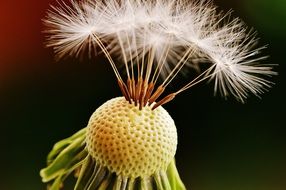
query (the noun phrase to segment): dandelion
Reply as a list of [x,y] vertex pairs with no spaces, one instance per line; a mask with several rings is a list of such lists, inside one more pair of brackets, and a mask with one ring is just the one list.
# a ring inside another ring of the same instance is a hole
[[[85,0],[78,2],[71,0],[69,4],[62,2],[56,7],[52,6],[44,22],[47,27],[47,46],[53,47],[58,59],[67,56],[78,56],[87,51],[90,57],[95,56],[98,50],[103,52],[111,65],[123,96],[109,100],[97,109],[90,118],[87,127],[70,137],[57,143],[48,156],[47,167],[42,169],[40,173],[44,182],[54,181],[49,189],[56,190],[60,189],[64,180],[73,172],[77,171],[77,181],[74,190],[113,189],[154,189],[181,190],[185,189],[177,171],[174,160],[177,144],[177,136],[175,124],[170,115],[162,106],[172,100],[179,94],[199,83],[206,81],[214,81],[214,91],[225,97],[232,95],[243,103],[250,93],[259,96],[273,84],[266,78],[276,74],[272,69],[272,65],[259,64],[266,57],[258,55],[265,47],[255,48],[257,41],[255,33],[248,29],[240,19],[231,17],[231,12],[225,13],[221,12],[208,0],[197,1],[177,0],[148,0],[144,1],[138,0],[101,1]],[[189,80],[184,77],[182,81],[187,81],[184,85],[168,93],[166,90],[175,79],[181,77],[180,72],[189,71],[192,75]]]

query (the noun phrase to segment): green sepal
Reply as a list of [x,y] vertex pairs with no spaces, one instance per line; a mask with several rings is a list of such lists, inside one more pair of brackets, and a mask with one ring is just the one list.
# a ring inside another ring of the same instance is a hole
[[160,172],[161,179],[163,186],[164,190],[172,190],[171,187],[170,182],[166,173],[167,172]]
[[98,190],[106,190],[108,187],[112,180],[112,174],[110,171],[101,183],[99,187],[98,186]]
[[[139,190],[153,190],[153,187],[151,181],[151,177],[143,177],[142,179],[141,177],[140,187],[139,185]],[[155,178],[156,184],[157,182]],[[159,190],[159,188],[157,189]]]
[[158,190],[164,190],[163,185],[163,183],[159,172],[156,172],[154,175],[154,177],[156,184]]
[[92,175],[94,168],[95,163],[94,162],[91,157],[91,156],[88,155],[84,160],[80,170],[80,173],[78,178],[74,189],[77,190],[82,190],[86,189],[89,183],[90,177]]
[[40,171],[40,173],[43,182],[47,182],[53,179],[70,171],[71,169],[75,169],[77,165],[81,162],[82,162],[83,158],[86,157],[87,153],[84,149],[85,145],[84,142],[85,136],[83,135],[74,140],[73,142],[61,151],[58,155],[49,166],[45,168]]
[[63,184],[62,175],[61,175],[59,176],[55,179],[53,183],[48,189],[49,190],[60,190],[62,185],[63,185],[62,182]]
[[167,170],[167,174],[169,181],[172,190],[186,190],[185,186],[180,178],[178,171],[175,164],[175,158],[169,165]]
[[84,128],[80,130],[73,135],[56,143],[53,147],[53,148],[50,152],[47,157],[47,164],[49,165],[58,155],[61,151],[62,151],[68,146],[75,140],[78,138],[85,136],[86,132],[86,128]]

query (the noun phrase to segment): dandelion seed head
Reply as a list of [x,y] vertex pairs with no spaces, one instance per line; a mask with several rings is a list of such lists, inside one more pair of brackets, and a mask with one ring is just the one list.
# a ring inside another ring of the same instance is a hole
[[[176,152],[177,140],[176,128],[172,119],[162,106],[171,101],[179,94],[199,83],[208,80],[213,81],[215,94],[220,94],[226,98],[231,95],[243,103],[250,93],[259,96],[273,84],[267,78],[276,74],[272,69],[272,65],[258,63],[267,57],[259,54],[265,47],[255,47],[258,43],[255,32],[247,27],[239,18],[233,18],[230,11],[225,13],[221,11],[208,0],[196,0],[192,1],[184,0],[107,0],[102,1],[92,0],[84,0],[80,1],[70,0],[69,6],[63,2],[57,7],[52,7],[44,21],[47,28],[47,46],[54,48],[58,58],[66,56],[78,56],[87,51],[92,58],[98,49],[102,51],[108,60],[116,78],[123,97],[111,99],[96,110],[89,121],[87,129],[81,131],[56,145],[48,157],[48,167],[42,170],[40,174],[44,182],[55,180],[51,188],[59,190],[61,182],[74,170],[80,166],[80,170],[75,189],[104,189],[109,188],[127,190],[138,186],[141,189],[170,189],[174,186],[179,189],[185,190],[172,160]],[[174,86],[175,90],[166,95],[166,88],[179,77],[179,73],[189,70],[195,70],[189,80],[185,78]],[[178,87],[185,81],[185,86]]]
[[[116,65],[120,62],[125,68],[128,80],[141,77],[148,83],[157,81],[158,75],[162,77],[164,87],[168,86],[179,73],[188,69],[195,69],[203,73],[175,92],[178,94],[190,88],[199,81],[203,81],[207,79],[214,80],[214,91],[224,96],[234,95],[239,100],[243,102],[249,93],[259,94],[272,85],[263,77],[273,75],[272,66],[264,66],[257,63],[266,57],[259,58],[259,53],[264,48],[256,48],[257,41],[256,34],[253,30],[247,28],[244,22],[238,18],[233,18],[230,11],[226,13],[222,12],[208,0],[198,1],[190,1],[182,0],[176,1],[168,0],[142,1],[134,0],[106,1],[100,2],[92,0],[77,2],[72,0],[70,6],[63,3],[59,8],[53,7],[46,17],[45,22],[48,28],[47,33],[49,34],[48,45],[54,47],[55,51],[60,58],[66,55],[78,55],[87,48],[90,55],[99,45],[111,63],[118,80],[124,83]],[[210,68],[205,71],[200,69],[207,62],[211,63]],[[112,57],[119,58],[114,62]],[[132,97],[132,91],[127,93]]]

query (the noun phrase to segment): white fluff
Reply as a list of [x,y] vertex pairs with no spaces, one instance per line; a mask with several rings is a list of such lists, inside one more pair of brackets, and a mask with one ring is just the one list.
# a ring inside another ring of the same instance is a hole
[[[48,36],[48,46],[54,47],[55,51],[60,58],[66,55],[73,55],[78,56],[82,50],[88,49],[91,56],[100,40],[100,48],[106,50],[105,54],[110,54],[114,57],[119,56],[126,68],[129,79],[131,72],[134,76],[133,66],[139,64],[139,71],[148,75],[147,68],[156,69],[166,80],[163,84],[169,84],[181,69],[189,66],[196,68],[207,61],[212,63],[211,67],[202,74],[200,80],[211,79],[215,81],[215,92],[219,92],[226,97],[231,93],[239,100],[243,102],[249,92],[258,95],[270,86],[270,82],[263,78],[263,75],[275,75],[271,66],[265,66],[256,62],[265,58],[256,56],[263,48],[253,49],[256,42],[255,35],[247,30],[243,22],[237,18],[231,19],[231,12],[225,13],[218,12],[216,7],[208,0],[195,1],[179,0],[106,0],[102,2],[94,0],[86,0],[79,2],[71,1],[70,7],[62,2],[60,7],[52,7],[45,20]],[[199,79],[195,79],[176,92],[181,92],[191,87]]]

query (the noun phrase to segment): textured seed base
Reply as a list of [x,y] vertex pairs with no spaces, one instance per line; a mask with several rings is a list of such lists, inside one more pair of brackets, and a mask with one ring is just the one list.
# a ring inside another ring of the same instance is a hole
[[128,102],[122,97],[109,100],[96,110],[91,117],[88,125],[87,138],[86,142],[88,151],[96,161],[98,163],[119,175],[132,178],[150,176],[161,169],[166,170],[168,165],[172,160],[175,154],[177,145],[177,131],[173,120],[165,109],[159,107],[153,111],[152,111],[150,107],[145,107],[141,110]]

